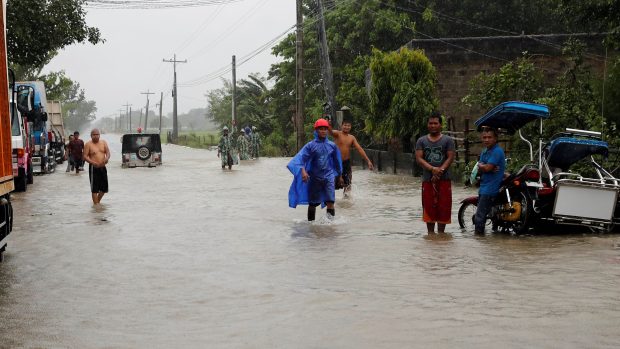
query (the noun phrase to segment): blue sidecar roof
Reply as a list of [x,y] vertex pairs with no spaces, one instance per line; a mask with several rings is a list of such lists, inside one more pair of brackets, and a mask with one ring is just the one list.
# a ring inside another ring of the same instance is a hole
[[559,168],[566,170],[573,164],[586,157],[592,155],[602,155],[607,157],[609,152],[608,143],[600,140],[586,139],[582,139],[570,137],[559,137],[550,142],[548,146],[549,151],[546,158],[549,166]]
[[475,122],[476,127],[480,131],[483,126],[505,129],[509,134],[513,134],[526,124],[532,121],[540,119],[544,119],[549,117],[549,110],[546,105],[523,102],[512,101],[499,104]]

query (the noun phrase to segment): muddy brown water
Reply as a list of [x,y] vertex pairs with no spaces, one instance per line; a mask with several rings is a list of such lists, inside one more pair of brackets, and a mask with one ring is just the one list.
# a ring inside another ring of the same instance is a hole
[[323,218],[311,225],[305,221],[305,208],[287,208],[287,192],[292,178],[285,167],[288,159],[274,158],[246,162],[230,171],[221,171],[216,152],[164,145],[164,165],[157,168],[121,169],[119,135],[105,135],[111,145],[110,191],[99,208],[91,206],[87,174],[65,174],[64,167],[52,175],[37,177],[26,193],[14,194],[15,223],[0,271],[0,347],[49,348],[493,348],[618,348],[620,344],[620,236],[611,234],[567,234],[562,231],[523,237],[493,234],[480,238],[459,230],[455,215],[459,200],[473,192],[455,185],[453,220],[447,237],[427,238],[421,218],[419,180],[355,170],[353,198],[336,202],[336,220],[331,222]]

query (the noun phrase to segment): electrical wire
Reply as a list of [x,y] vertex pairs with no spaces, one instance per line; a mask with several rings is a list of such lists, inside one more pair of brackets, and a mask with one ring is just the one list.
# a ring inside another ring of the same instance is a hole
[[156,9],[185,8],[208,6],[234,3],[244,1],[242,0],[87,0],[85,6],[86,8],[95,9],[145,9],[149,10]]

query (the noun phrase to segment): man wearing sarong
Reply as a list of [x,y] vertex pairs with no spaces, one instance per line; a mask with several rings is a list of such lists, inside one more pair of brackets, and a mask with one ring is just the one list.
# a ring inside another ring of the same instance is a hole
[[238,136],[237,141],[237,147],[239,154],[240,160],[249,160],[249,143],[244,129],[241,129],[241,134]]
[[220,139],[217,156],[220,157],[222,169],[226,169],[224,168],[228,165],[228,169],[231,170],[233,163],[234,157],[233,159],[234,154],[233,153],[234,149],[232,140],[229,134],[229,130],[227,126],[223,127],[223,134]]
[[435,223],[439,234],[444,233],[446,224],[451,223],[451,209],[452,203],[451,178],[449,168],[453,161],[455,156],[455,145],[452,138],[441,133],[442,127],[442,121],[440,112],[433,112],[428,118],[427,122],[428,134],[419,138],[416,143],[416,160],[423,169],[422,186],[422,195],[423,217],[424,222],[426,222],[428,234],[435,234]]

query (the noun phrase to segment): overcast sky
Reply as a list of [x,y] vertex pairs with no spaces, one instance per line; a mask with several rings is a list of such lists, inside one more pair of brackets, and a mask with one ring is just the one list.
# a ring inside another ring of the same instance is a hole
[[[192,109],[206,106],[205,92],[223,86],[220,79],[192,86],[181,86],[185,82],[194,80],[229,66],[233,55],[237,55],[237,61],[281,34],[295,24],[295,0],[243,0],[235,3],[188,8],[140,10],[118,9],[88,9],[87,25],[99,28],[106,42],[98,45],[84,44],[70,46],[60,52],[44,70],[44,72],[63,70],[86,91],[87,99],[96,101],[98,118],[119,115],[119,109],[128,102],[134,111],[146,106],[146,96],[139,93],[149,90],[157,94],[150,96],[151,110],[155,110],[155,103],[159,102],[160,92],[164,92],[163,109],[164,115],[172,111],[172,97],[173,63],[163,63],[162,59],[172,59],[175,52],[178,60],[188,59],[187,63],[177,64],[177,77],[179,85],[178,112],[183,113]],[[237,68],[237,81],[251,73],[258,72],[266,76],[269,66],[279,60],[267,49]],[[230,80],[231,72],[223,76]]]

